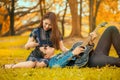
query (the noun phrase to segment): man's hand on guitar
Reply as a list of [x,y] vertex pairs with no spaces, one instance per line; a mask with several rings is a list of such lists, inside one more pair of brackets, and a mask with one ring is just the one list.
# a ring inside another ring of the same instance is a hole
[[84,52],[85,49],[82,47],[79,46],[77,47],[72,51],[73,55],[78,55],[83,52]]
[[96,32],[91,32],[90,35],[91,36],[91,40],[90,40],[89,44],[93,44],[93,42],[96,38],[97,36]]

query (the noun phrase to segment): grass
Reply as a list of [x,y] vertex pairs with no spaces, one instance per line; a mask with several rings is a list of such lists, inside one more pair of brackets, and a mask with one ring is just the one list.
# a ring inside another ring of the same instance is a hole
[[[120,68],[114,66],[112,67],[105,66],[107,67],[99,68],[90,68],[86,67],[82,68],[75,67],[57,68],[52,68],[54,69],[46,68],[39,68],[27,69],[23,68],[19,69],[4,69],[0,68],[0,80],[49,80],[47,79],[52,80],[120,80]],[[24,48],[24,44],[26,43],[28,36],[16,36],[12,37],[6,37],[0,38],[0,65],[12,63],[16,63],[21,61],[25,61],[25,60],[29,54],[32,50],[25,50]],[[112,48],[110,52],[112,57],[113,56],[117,57],[117,56],[113,48]],[[67,46],[71,46],[70,44],[68,45],[65,43]]]
[[5,74],[0,76],[1,80],[49,80],[47,79],[52,80],[119,80],[120,69],[115,67],[105,67],[101,69],[93,68],[85,68],[79,69],[75,67],[73,68],[56,68],[52,69],[46,68],[30,69],[11,69],[3,70],[3,68],[0,72],[0,74]]

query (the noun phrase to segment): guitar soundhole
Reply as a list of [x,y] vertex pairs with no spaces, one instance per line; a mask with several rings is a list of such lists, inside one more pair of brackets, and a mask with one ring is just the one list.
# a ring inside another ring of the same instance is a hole
[[82,56],[84,53],[85,52],[81,53],[80,52],[79,56]]
[[86,51],[87,47],[85,46],[79,46],[82,48]]
[[83,46],[79,46],[84,49],[86,48]]

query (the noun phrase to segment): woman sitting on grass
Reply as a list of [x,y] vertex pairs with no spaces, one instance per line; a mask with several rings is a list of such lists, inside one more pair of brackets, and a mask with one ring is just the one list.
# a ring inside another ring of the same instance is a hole
[[4,65],[4,68],[27,68],[42,67],[46,67],[48,64],[48,60],[47,58],[43,58],[42,54],[41,53],[42,50],[39,49],[44,48],[47,46],[52,47],[54,49],[59,49],[63,51],[64,52],[68,50],[65,46],[64,48],[62,36],[59,31],[57,23],[57,18],[55,14],[56,13],[50,12],[49,12],[45,14],[41,20],[40,25],[41,26],[37,28],[32,31],[28,40],[25,46],[26,49],[35,48],[28,57],[26,61],[25,62],[21,62],[16,64],[8,64]]

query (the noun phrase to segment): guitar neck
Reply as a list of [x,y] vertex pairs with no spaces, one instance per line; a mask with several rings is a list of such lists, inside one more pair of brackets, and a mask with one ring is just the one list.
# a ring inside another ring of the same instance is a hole
[[[85,46],[89,43],[92,38],[90,35],[89,35],[86,41],[85,40],[81,46]],[[98,26],[98,28],[97,26],[93,32],[96,33],[101,26]]]

